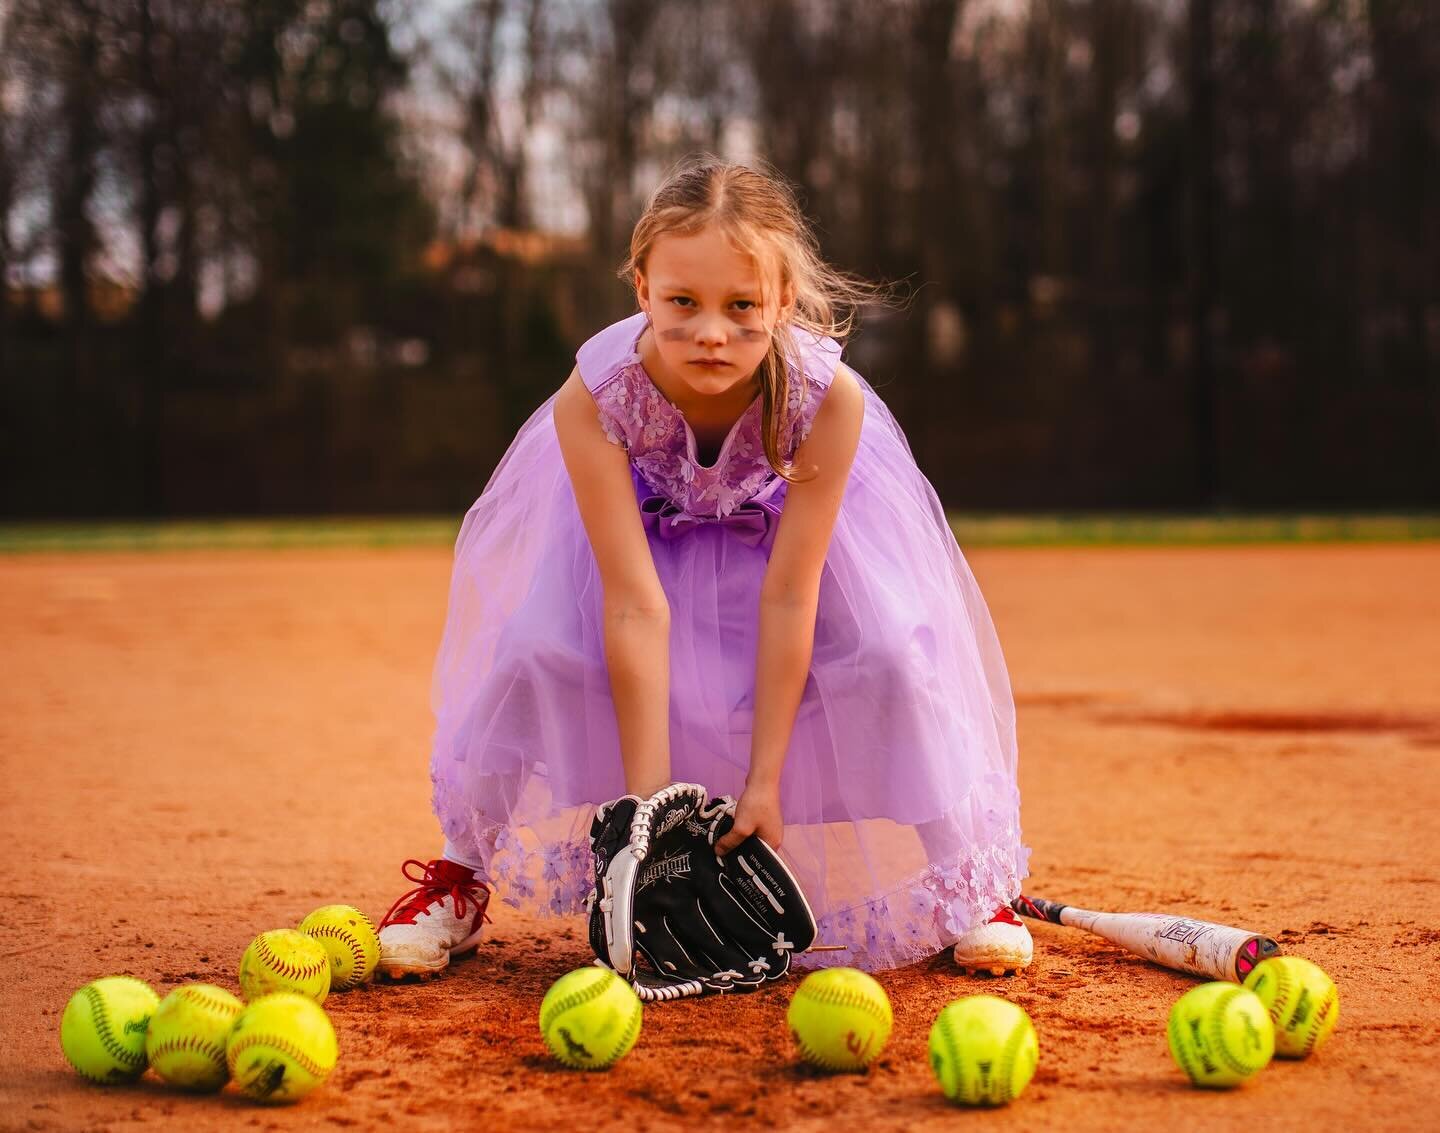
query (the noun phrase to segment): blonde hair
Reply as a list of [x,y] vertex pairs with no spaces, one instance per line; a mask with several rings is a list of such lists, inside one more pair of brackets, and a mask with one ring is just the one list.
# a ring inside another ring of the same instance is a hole
[[[708,154],[689,157],[677,164],[650,198],[632,233],[629,254],[618,274],[633,287],[656,240],[664,234],[692,235],[715,223],[742,252],[753,257],[762,279],[777,278],[781,294],[792,289],[793,305],[775,325],[767,353],[758,370],[762,401],[762,444],[771,467],[787,482],[797,482],[793,462],[783,459],[781,438],[788,435],[803,405],[791,409],[787,395],[787,368],[803,366],[790,328],[842,341],[853,331],[857,307],[866,302],[886,301],[887,289],[833,269],[821,258],[817,241],[788,182],[766,162],[733,163]],[[779,299],[762,294],[762,308]]]

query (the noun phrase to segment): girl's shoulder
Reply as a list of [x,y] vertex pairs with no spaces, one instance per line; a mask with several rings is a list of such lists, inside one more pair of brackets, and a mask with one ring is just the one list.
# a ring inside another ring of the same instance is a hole
[[[581,378],[593,394],[623,369],[638,359],[635,348],[646,325],[646,316],[642,311],[608,326],[587,340],[577,351],[576,359]],[[809,381],[823,388],[829,388],[842,354],[842,346],[833,339],[792,327],[791,332],[802,371]]]

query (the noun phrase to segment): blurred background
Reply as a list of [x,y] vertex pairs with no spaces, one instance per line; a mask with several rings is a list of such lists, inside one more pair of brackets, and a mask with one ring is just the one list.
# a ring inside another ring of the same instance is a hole
[[615,272],[644,198],[673,160],[694,150],[767,158],[797,183],[831,262],[869,277],[906,283],[906,308],[868,313],[846,356],[892,406],[947,507],[973,509],[1411,509],[1440,507],[1440,4],[1428,0],[75,0],[0,0],[0,514],[15,518],[459,513],[476,497],[515,430],[565,379],[577,344],[634,306]]

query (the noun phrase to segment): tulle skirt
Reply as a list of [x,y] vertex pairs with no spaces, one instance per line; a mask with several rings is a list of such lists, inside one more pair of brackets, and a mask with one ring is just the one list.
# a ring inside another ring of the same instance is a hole
[[[1013,702],[1003,658],[986,606],[930,486],[888,408],[862,377],[867,413],[821,581],[811,664],[782,775],[783,854],[803,886],[819,925],[818,943],[843,947],[799,957],[799,966],[845,965],[878,971],[933,954],[1018,894],[1029,854],[1020,837]],[[551,413],[552,397],[523,425],[461,527],[433,689],[436,722],[431,765],[435,810],[448,842],[483,863],[499,899],[527,911],[564,915],[579,913],[592,878],[587,833],[595,807],[626,792],[605,654],[601,582],[559,450]],[[650,548],[671,608],[669,718],[672,778],[739,797],[748,765],[754,706],[759,594],[771,544],[724,523],[697,521],[664,533],[647,525]],[[777,477],[755,499],[771,513],[782,513],[786,483]],[[637,508],[657,494],[631,466]]]

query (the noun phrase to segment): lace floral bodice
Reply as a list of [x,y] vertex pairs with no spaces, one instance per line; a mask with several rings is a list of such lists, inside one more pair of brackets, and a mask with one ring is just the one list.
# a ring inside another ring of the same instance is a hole
[[[646,325],[643,314],[621,322],[592,339],[579,353],[581,372],[598,405],[600,421],[609,440],[627,449],[631,462],[646,482],[684,512],[696,517],[723,519],[777,478],[766,457],[761,434],[763,400],[757,396],[736,421],[722,443],[713,466],[703,466],[698,457],[696,439],[688,423],[648,376],[634,347]],[[790,370],[788,388],[789,436],[782,438],[782,451],[788,460],[808,436],[839,357],[839,346],[827,338],[801,350],[804,371]]]

